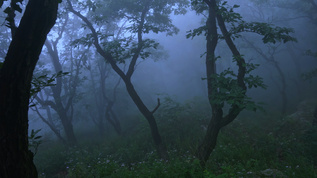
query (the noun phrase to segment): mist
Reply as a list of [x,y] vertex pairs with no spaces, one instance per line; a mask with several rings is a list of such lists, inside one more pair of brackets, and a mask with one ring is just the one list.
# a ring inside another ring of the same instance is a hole
[[[125,1],[86,1],[64,1],[59,4],[58,16],[55,25],[49,33],[34,71],[29,100],[28,122],[29,148],[34,153],[34,161],[39,177],[222,177],[315,177],[317,173],[316,168],[317,84],[316,80],[317,60],[317,0],[307,1],[292,0],[287,2],[270,0],[224,1]],[[6,27],[6,13],[2,12],[1,40],[0,63],[4,65],[11,39],[11,28]],[[213,34],[217,34],[217,38],[211,35],[213,3],[217,9]],[[18,24],[22,15],[18,14],[14,23]],[[222,20],[229,33],[223,33]],[[26,2],[20,5],[24,12]],[[239,56],[235,55],[233,48],[239,52]],[[216,50],[210,50],[213,43]],[[5,2],[4,7],[11,6]],[[232,39],[234,47],[230,46]]]

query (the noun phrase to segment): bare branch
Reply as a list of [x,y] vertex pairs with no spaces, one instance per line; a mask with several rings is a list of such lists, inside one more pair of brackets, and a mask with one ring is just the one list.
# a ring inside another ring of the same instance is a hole
[[160,100],[161,99],[157,98],[158,104],[157,105],[151,113],[154,114],[159,107],[160,105]]

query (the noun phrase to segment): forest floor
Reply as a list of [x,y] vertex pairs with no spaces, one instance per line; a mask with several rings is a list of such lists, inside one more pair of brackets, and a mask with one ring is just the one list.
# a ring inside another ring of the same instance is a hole
[[101,138],[97,135],[97,131],[92,129],[81,130],[76,133],[79,143],[77,147],[69,148],[54,140],[45,140],[40,146],[34,160],[41,178],[59,178],[68,177],[72,178],[135,177],[160,177],[164,178],[171,177],[217,177],[221,178],[232,177],[278,177],[317,178],[317,129],[305,121],[295,119],[291,116],[283,117],[273,113],[260,115],[254,118],[253,114],[243,114],[231,124],[221,130],[217,144],[204,170],[199,166],[199,162],[195,157],[195,152],[203,137],[206,120],[199,112],[195,113],[182,108],[173,108],[162,114],[158,114],[158,124],[163,138],[168,148],[170,160],[166,161],[159,159],[156,154],[147,124],[142,117],[138,117],[126,124],[137,123],[134,129],[128,131],[119,137],[113,133]]

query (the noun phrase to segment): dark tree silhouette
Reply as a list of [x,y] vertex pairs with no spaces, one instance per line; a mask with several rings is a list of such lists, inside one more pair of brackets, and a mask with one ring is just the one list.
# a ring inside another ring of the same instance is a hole
[[[187,37],[194,37],[201,34],[205,34],[206,38],[206,75],[208,90],[208,97],[212,112],[211,120],[209,122],[205,136],[201,144],[198,148],[196,155],[203,167],[216,146],[218,134],[222,128],[234,121],[241,111],[245,109],[255,110],[259,107],[252,101],[246,95],[247,88],[258,87],[265,87],[262,82],[262,79],[257,76],[250,75],[250,72],[256,68],[256,65],[246,63],[244,58],[239,51],[233,40],[235,37],[239,37],[238,33],[243,32],[252,32],[260,34],[264,43],[275,43],[283,40],[284,43],[288,41],[295,41],[296,39],[288,35],[293,30],[285,28],[272,28],[269,24],[254,22],[248,23],[242,20],[240,14],[228,9],[225,2],[214,0],[192,0],[193,8],[199,13],[207,12],[207,18],[206,25],[197,29],[190,31]],[[219,37],[224,40],[229,49],[238,68],[235,72],[230,69],[225,70],[218,74],[216,70],[216,61],[218,57],[216,55],[216,48],[218,44]],[[227,114],[225,114],[224,109],[225,104],[230,105]],[[221,34],[218,34],[218,27],[219,27]],[[231,29],[228,24],[232,24]],[[264,29],[270,29],[269,31]]]
[[[153,140],[155,144],[158,155],[163,159],[168,159],[168,154],[167,149],[160,135],[154,115],[155,112],[160,105],[160,101],[158,98],[158,104],[152,111],[146,106],[136,90],[131,80],[133,74],[135,70],[138,59],[143,58],[143,59],[148,58],[150,54],[145,50],[150,49],[156,49],[157,45],[155,41],[143,38],[144,34],[151,32],[158,33],[165,32],[169,35],[175,34],[178,30],[171,22],[169,15],[174,11],[172,7],[177,5],[181,9],[186,3],[177,0],[149,1],[145,0],[137,1],[113,1],[114,5],[119,5],[123,9],[116,9],[119,13],[115,16],[122,16],[128,19],[131,24],[134,24],[128,28],[130,33],[133,34],[130,49],[125,49],[122,51],[130,51],[124,55],[121,51],[124,45],[117,45],[116,48],[109,48],[110,46],[115,45],[108,42],[103,42],[105,35],[109,37],[109,34],[100,34],[100,31],[94,27],[93,21],[83,15],[77,10],[75,10],[70,0],[67,0],[69,11],[80,18],[91,32],[92,33],[88,35],[92,38],[91,43],[95,47],[97,52],[110,64],[112,68],[121,78],[126,87],[128,93],[131,98],[139,110],[147,120],[149,124]],[[127,72],[123,71],[118,64],[125,62],[126,58],[130,60]],[[124,41],[130,41],[127,37]],[[108,23],[106,20],[104,24]],[[114,6],[112,10],[116,7]]]
[[33,155],[28,148],[28,111],[31,82],[34,68],[37,62],[47,35],[54,24],[57,16],[58,2],[57,0],[29,0],[27,7],[19,25],[15,32],[0,73],[0,166],[0,178],[32,178],[37,177],[37,173],[35,165],[33,163]]

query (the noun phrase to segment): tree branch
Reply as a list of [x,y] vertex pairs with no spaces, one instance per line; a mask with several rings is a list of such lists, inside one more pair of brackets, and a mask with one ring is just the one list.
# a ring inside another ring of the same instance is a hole
[[157,100],[158,104],[157,105],[151,113],[154,114],[156,111],[160,106],[160,99],[158,97]]
[[90,21],[79,12],[75,11],[70,1],[71,0],[67,0],[68,6],[68,8],[73,14],[77,16],[84,21],[92,33],[92,34],[94,41],[94,45],[97,50],[97,51],[105,60],[109,62],[113,69],[121,78],[125,80],[127,79],[125,74],[124,73],[117,65],[115,60],[114,60],[112,55],[108,52],[104,51],[101,47],[99,43],[98,35],[95,29]]

